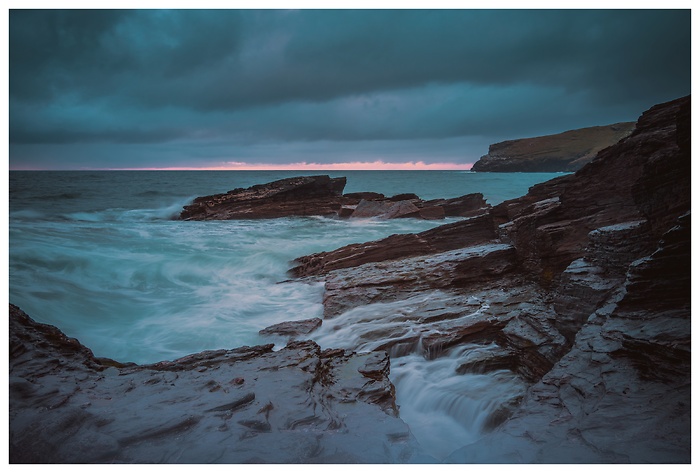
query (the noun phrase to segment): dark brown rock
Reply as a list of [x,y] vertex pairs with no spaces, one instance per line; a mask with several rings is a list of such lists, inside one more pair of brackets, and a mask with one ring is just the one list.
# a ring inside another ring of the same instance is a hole
[[190,220],[219,220],[273,218],[290,216],[335,215],[343,202],[342,194],[346,181],[345,177],[332,179],[327,176],[310,176],[289,178],[262,185],[256,185],[246,189],[236,189],[223,194],[199,197],[191,204],[184,207],[179,219]]
[[357,205],[354,211],[350,216],[352,218],[369,218],[376,217],[385,213],[391,208],[392,204],[386,201],[370,201],[362,199]]
[[456,372],[459,374],[473,373],[478,374],[482,374],[500,370],[507,370],[516,371],[518,362],[518,359],[514,352],[494,345],[494,349],[477,351],[457,367]]
[[[588,244],[588,233],[596,229],[629,221],[645,220],[653,204],[658,207],[653,213],[656,219],[652,226],[654,234],[658,235],[669,228],[669,219],[676,218],[681,210],[689,208],[689,178],[673,180],[672,176],[679,177],[671,170],[686,167],[689,156],[679,147],[678,122],[691,100],[687,97],[654,107],[640,117],[637,128],[630,136],[603,150],[587,165],[575,173],[534,187],[522,198],[500,204],[493,211],[501,237],[516,247],[525,267],[536,275],[543,285],[555,285],[559,274],[574,260],[582,257]],[[658,170],[653,164],[660,162],[673,163],[658,182],[653,177]],[[652,186],[654,190],[640,194],[643,186]],[[646,250],[643,244],[637,250],[642,253]]]
[[442,355],[446,350],[456,345],[468,343],[481,342],[491,342],[502,338],[502,331],[506,324],[504,321],[496,321],[495,320],[475,320],[462,325],[449,327],[449,330],[444,332],[434,332],[422,337],[421,342],[427,359],[435,359]]
[[464,196],[448,199],[438,199],[426,201],[422,203],[424,208],[437,207],[441,207],[444,211],[444,215],[450,217],[470,217],[486,211],[491,207],[486,202],[482,193],[473,193]]
[[444,207],[440,206],[434,206],[432,207],[424,207],[419,209],[418,212],[419,217],[426,220],[437,220],[444,219],[446,215]]
[[373,192],[356,192],[354,193],[350,193],[344,194],[344,197],[348,199],[355,200],[358,202],[361,200],[373,201],[376,200],[386,200],[384,194]]
[[356,208],[356,205],[345,205],[341,207],[341,208],[338,212],[338,217],[343,218],[348,218],[352,215]]
[[377,218],[382,219],[405,218],[410,218],[435,219],[444,218],[444,209],[437,207],[432,207],[428,209],[420,208],[415,205],[414,201],[406,200],[397,201],[389,200],[366,200],[362,199],[356,206],[345,206],[341,208],[338,214],[340,217],[359,218]]
[[322,321],[319,317],[305,320],[284,322],[267,327],[258,332],[262,335],[278,335],[291,337],[295,337],[301,335],[307,335],[321,326]]
[[389,200],[393,202],[397,202],[407,200],[420,200],[420,199],[416,194],[410,193],[401,193],[403,194],[398,194],[393,196],[388,199]]
[[[395,202],[385,213],[378,216],[378,217],[383,219],[404,218],[411,216],[417,216],[423,219],[423,214],[419,213],[422,209],[417,208],[411,201],[405,200]],[[444,211],[443,213],[443,219],[444,217]]]
[[331,252],[324,252],[302,257],[293,262],[298,264],[289,273],[295,277],[305,277],[322,274],[333,270],[363,265],[370,262],[386,261],[415,256],[432,254],[482,243],[492,240],[496,237],[493,226],[493,222],[489,214],[483,214],[478,216],[438,227],[416,234],[393,235],[381,240],[366,243],[349,245]]
[[368,263],[362,266],[338,269],[325,276],[324,318],[334,317],[351,308],[375,302],[408,298],[412,295],[432,289],[450,289],[461,288],[470,284],[482,282],[503,276],[516,267],[515,252],[509,245],[497,244],[486,244],[428,255],[378,263]]
[[470,195],[455,199],[445,199],[426,205],[416,194],[400,194],[387,199],[383,194],[372,192],[361,192],[342,194],[346,181],[346,177],[332,178],[326,175],[319,176],[305,176],[284,179],[265,184],[256,185],[246,189],[238,188],[225,193],[196,198],[191,204],[184,207],[178,219],[187,220],[209,220],[260,219],[301,216],[322,216],[348,218],[400,218],[441,219],[446,215],[455,216],[473,215],[476,208],[487,207],[481,194]]
[[390,369],[390,359],[386,352],[373,352],[367,359],[364,364],[364,365],[357,369],[365,377],[380,381],[384,379],[389,375]]
[[447,461],[486,463],[507,459],[518,462],[579,463],[691,463],[691,357],[690,264],[690,216],[684,214],[664,236],[657,250],[632,264],[622,291],[612,295],[578,331],[574,345],[539,382],[533,385],[520,405],[504,424],[475,443],[453,453]]

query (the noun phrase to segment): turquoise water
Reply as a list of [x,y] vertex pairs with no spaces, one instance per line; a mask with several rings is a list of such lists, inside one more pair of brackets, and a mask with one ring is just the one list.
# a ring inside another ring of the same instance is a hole
[[[339,220],[324,218],[291,218],[265,221],[183,222],[171,220],[192,198],[297,175],[289,172],[16,172],[10,172],[10,300],[41,322],[54,324],[93,349],[96,355],[140,363],[160,361],[206,349],[262,343],[256,331],[273,323],[320,315],[321,288],[300,284],[276,284],[284,279],[293,258],[347,244],[382,238],[391,234],[422,231],[444,222],[409,220]],[[369,190],[392,195],[411,191],[426,199],[457,196],[481,191],[492,204],[524,194],[532,184],[551,178],[553,174],[508,174],[443,171],[358,171],[332,174],[347,177],[346,192]]]
[[[269,343],[257,334],[260,329],[279,322],[322,316],[323,285],[285,281],[293,258],[354,243],[379,239],[391,234],[424,231],[446,221],[303,218],[240,221],[188,222],[172,220],[194,197],[267,182],[300,173],[282,172],[21,172],[10,172],[9,300],[40,322],[53,324],[92,349],[96,356],[143,363],[172,359],[203,350]],[[524,194],[531,185],[554,177],[558,174],[500,174],[445,171],[358,171],[330,174],[348,177],[346,192],[373,191],[391,195],[412,191],[425,199],[452,197],[481,191],[492,205]],[[445,413],[441,424],[439,414],[432,414],[431,429],[423,436],[444,451],[446,445],[460,445],[459,435],[455,443],[454,413]],[[415,359],[408,357],[396,367],[396,373],[412,380],[405,387],[424,384],[415,373],[431,374]],[[395,379],[405,418],[420,419],[426,409],[424,397],[412,408],[407,393],[402,391],[400,379]],[[445,431],[452,443],[442,442],[433,432]],[[474,438],[474,432],[464,431],[463,439]],[[421,427],[411,425],[420,439]]]

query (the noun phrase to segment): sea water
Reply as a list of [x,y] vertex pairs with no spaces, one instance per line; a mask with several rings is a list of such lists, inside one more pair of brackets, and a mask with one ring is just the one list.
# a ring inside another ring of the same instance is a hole
[[[169,360],[204,350],[270,343],[257,332],[275,323],[322,316],[323,285],[290,281],[287,272],[295,258],[353,243],[375,240],[397,233],[419,232],[451,221],[352,219],[346,220],[318,217],[203,222],[174,220],[182,208],[196,196],[214,194],[297,175],[325,173],[200,171],[196,172],[55,172],[10,171],[9,300],[40,322],[52,324],[90,348],[96,356],[141,363]],[[517,395],[523,387],[495,376],[454,376],[454,366],[462,355],[458,352],[430,362],[415,354],[392,360],[392,375],[402,415],[423,446],[437,458],[444,458],[452,450],[477,439],[490,403]],[[333,177],[347,176],[345,192],[372,191],[386,194],[415,193],[424,199],[447,198],[480,191],[491,205],[525,194],[531,185],[558,176],[550,173],[479,173],[452,171],[350,171],[329,174]],[[323,346],[368,349],[321,333],[318,342]]]

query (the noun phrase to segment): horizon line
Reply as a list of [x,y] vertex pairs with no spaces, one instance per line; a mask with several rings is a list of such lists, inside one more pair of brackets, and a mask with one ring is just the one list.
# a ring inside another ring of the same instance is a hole
[[70,168],[58,169],[32,167],[18,168],[10,168],[11,171],[349,171],[412,170],[416,171],[429,170],[443,170],[470,171],[474,163],[425,163],[424,161],[388,162],[378,161],[360,161],[333,163],[309,163],[303,162],[283,164],[258,164],[243,162],[228,162],[218,165],[190,166],[153,166],[131,167]]

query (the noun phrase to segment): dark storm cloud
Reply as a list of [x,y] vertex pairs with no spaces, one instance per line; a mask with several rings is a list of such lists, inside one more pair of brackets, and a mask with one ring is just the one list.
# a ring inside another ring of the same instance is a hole
[[186,11],[70,10],[53,10],[45,11],[13,10],[10,16],[10,80],[11,96],[40,100],[68,94],[85,97],[119,95],[128,100],[132,99],[135,91],[157,89],[166,83],[214,66],[237,52],[240,40],[238,12],[234,11]]
[[478,136],[502,139],[633,119],[652,104],[690,93],[690,14],[688,10],[530,10],[318,10],[282,11],[232,10],[216,11],[104,10],[12,11],[10,15],[10,139],[12,144],[89,142],[154,143],[176,140],[219,140],[249,144],[261,140],[285,142],[316,140],[343,141],[421,139]]
[[[317,98],[327,98],[340,90],[354,93],[383,88],[409,87],[432,82],[465,82],[481,84],[510,84],[523,82],[613,93],[627,90],[633,78],[637,87],[650,90],[669,85],[678,88],[687,87],[690,52],[690,20],[687,12],[673,11],[483,11],[428,11],[378,12],[370,16],[363,12],[314,12],[304,17],[300,29],[307,33],[293,38],[288,47],[287,55],[295,66],[292,72],[300,95],[306,93]],[[314,86],[302,87],[300,78],[309,70],[318,72]],[[653,65],[665,62],[660,69]]]

